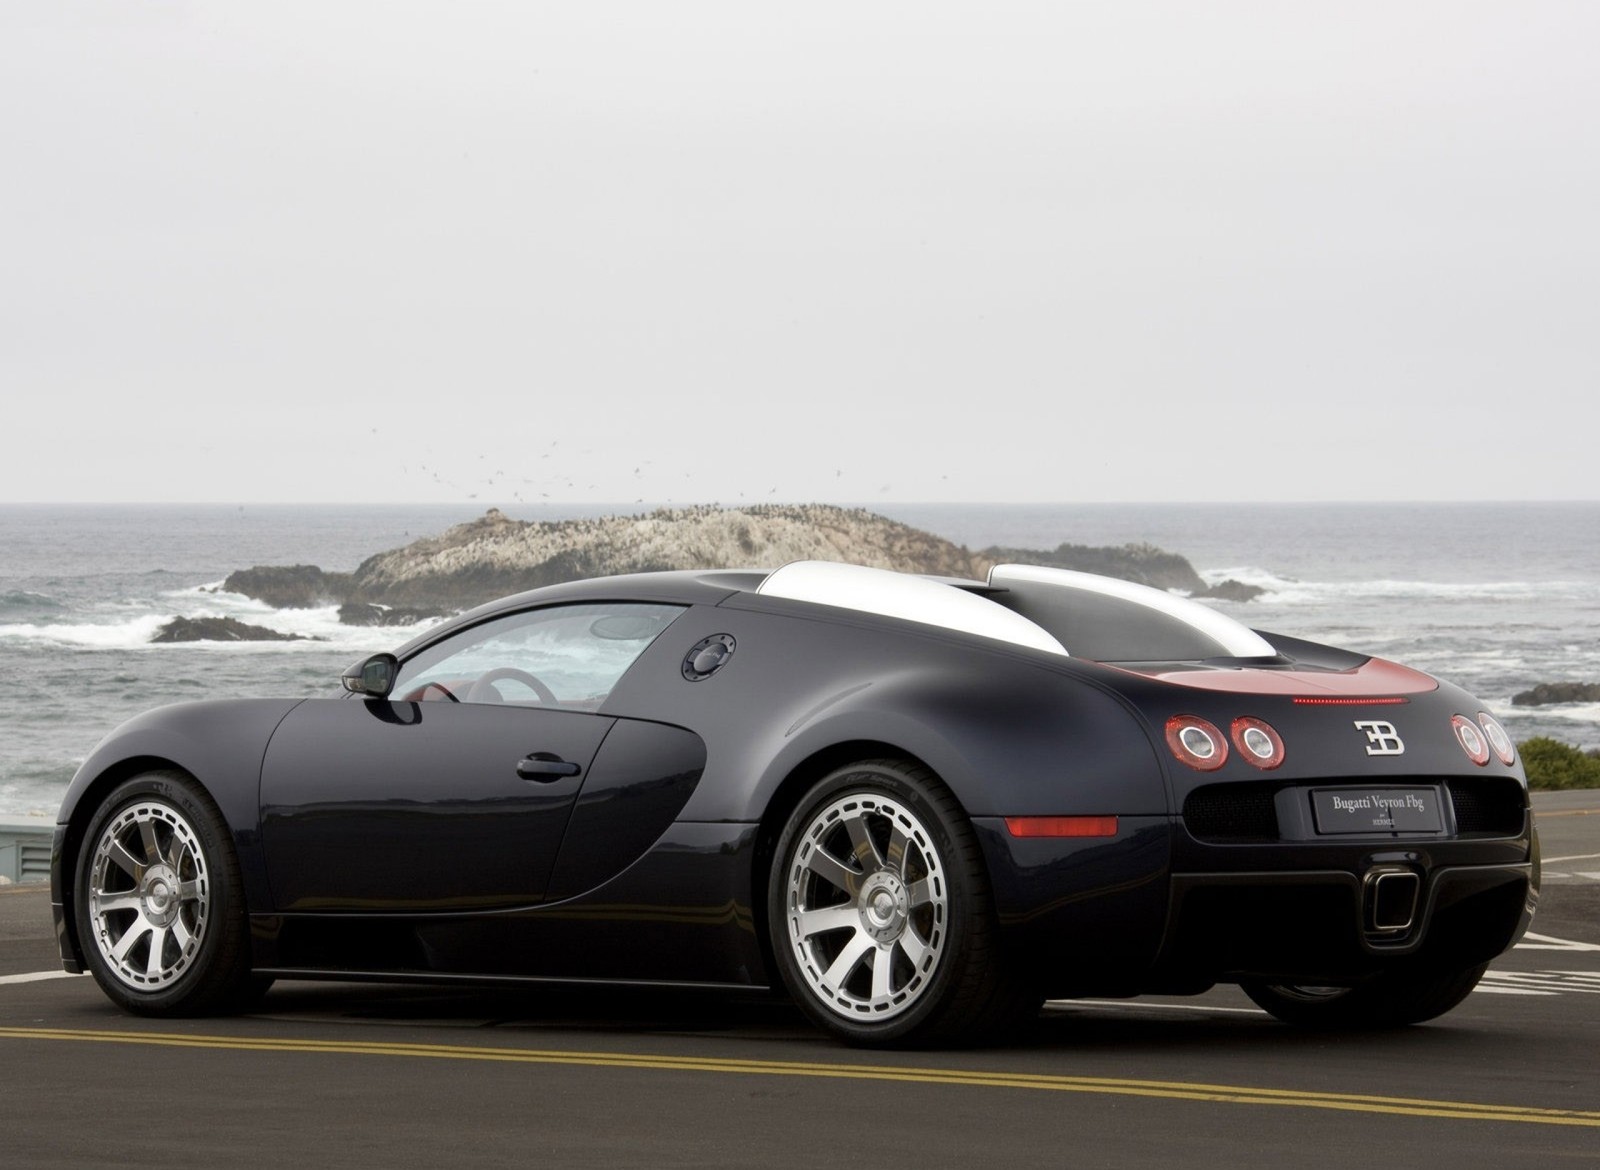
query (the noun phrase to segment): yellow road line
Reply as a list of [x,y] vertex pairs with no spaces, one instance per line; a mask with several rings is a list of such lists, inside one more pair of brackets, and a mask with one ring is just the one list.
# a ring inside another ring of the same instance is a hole
[[259,1052],[380,1056],[696,1072],[898,1082],[1098,1094],[1238,1104],[1291,1106],[1353,1112],[1466,1120],[1501,1121],[1600,1128],[1600,1112],[1240,1086],[929,1067],[756,1060],[726,1058],[422,1044],[392,1042],[257,1038],[148,1032],[0,1027],[0,1038],[48,1041],[69,1041]]

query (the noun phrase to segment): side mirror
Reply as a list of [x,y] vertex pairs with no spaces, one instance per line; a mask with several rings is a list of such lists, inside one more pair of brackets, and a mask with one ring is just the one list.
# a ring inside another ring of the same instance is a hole
[[398,659],[392,654],[384,652],[375,654],[354,664],[343,672],[341,680],[346,691],[372,698],[384,698],[388,696],[397,678],[399,667]]

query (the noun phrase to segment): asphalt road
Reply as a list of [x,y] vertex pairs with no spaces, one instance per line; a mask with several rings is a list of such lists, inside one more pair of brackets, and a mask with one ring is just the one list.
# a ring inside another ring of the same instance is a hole
[[256,1015],[233,1019],[150,1022],[116,1012],[87,977],[59,977],[45,893],[35,886],[0,891],[0,1166],[258,1166],[918,1166],[1019,1165],[1345,1168],[1380,1163],[1467,1167],[1600,1165],[1600,791],[1538,797],[1547,882],[1532,937],[1500,961],[1469,1001],[1440,1021],[1391,1034],[1306,1036],[1272,1021],[1230,987],[1197,998],[1049,1004],[1030,1038],[1013,1046],[956,1052],[862,1053],[827,1042],[782,1003],[685,994],[490,994],[298,983],[275,986]]

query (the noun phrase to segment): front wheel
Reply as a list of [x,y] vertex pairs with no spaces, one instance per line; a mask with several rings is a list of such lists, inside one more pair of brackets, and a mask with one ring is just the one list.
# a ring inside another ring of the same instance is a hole
[[90,820],[76,868],[74,899],[77,934],[91,973],[109,998],[127,1010],[148,1015],[194,1015],[234,1009],[264,987],[249,975],[246,918],[239,867],[224,821],[205,791],[181,772],[151,772],[125,782],[112,791]]
[[776,961],[789,992],[813,1019],[843,1040],[858,1044],[971,1040],[1036,1010],[1039,1000],[1010,972],[1002,954],[981,851],[957,801],[927,769],[899,760],[877,760],[848,765],[827,776],[811,789],[791,816],[777,844],[769,886],[768,921]]
[[1355,987],[1342,987],[1244,982],[1240,987],[1257,1004],[1282,1022],[1308,1028],[1330,1030],[1371,1030],[1396,1028],[1436,1018],[1459,1005],[1472,991],[1488,967],[1484,964],[1458,971],[1408,970],[1392,972]]

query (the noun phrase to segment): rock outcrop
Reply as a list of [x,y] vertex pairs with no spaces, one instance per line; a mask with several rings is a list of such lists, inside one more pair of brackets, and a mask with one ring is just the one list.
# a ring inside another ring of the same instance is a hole
[[1051,550],[996,547],[985,548],[978,556],[987,564],[1008,563],[1035,564],[1115,577],[1162,589],[1176,589],[1194,595],[1204,594],[1207,587],[1187,559],[1147,543],[1110,547],[1087,546],[1064,543]]
[[1238,602],[1247,602],[1253,600],[1267,592],[1264,588],[1227,578],[1197,595],[1211,599]]
[[260,566],[231,573],[221,587],[222,591],[242,594],[262,601],[276,608],[309,608],[331,604],[343,599],[350,590],[350,574],[326,573],[312,564],[287,566]]
[[1007,562],[1042,565],[1119,578],[1165,590],[1179,590],[1191,596],[1230,601],[1250,601],[1265,592],[1262,588],[1227,579],[1209,588],[1186,558],[1144,542],[1113,547],[1086,546],[1064,543],[1051,550],[993,547],[984,550],[975,557],[987,572],[987,565]]
[[175,643],[205,641],[240,642],[272,642],[317,640],[302,635],[288,634],[225,617],[186,618],[179,616],[168,622],[150,639],[150,643]]
[[1564,703],[1589,703],[1600,702],[1600,684],[1572,682],[1537,683],[1531,690],[1518,693],[1513,696],[1512,703],[1517,706],[1537,706]]
[[1106,549],[1064,544],[1051,551],[991,547],[976,553],[935,535],[865,510],[821,505],[760,505],[737,508],[710,506],[662,509],[641,515],[565,521],[515,521],[496,509],[443,533],[368,558],[352,574],[326,573],[312,566],[260,567],[231,574],[223,587],[285,608],[339,603],[346,624],[407,624],[523,590],[576,579],[656,570],[778,566],[791,561],[812,559],[847,562],[908,572],[982,579],[993,564],[1012,561],[1072,568],[1206,596],[1206,585],[1186,559],[1144,543]]
[[959,576],[974,575],[974,559],[966,549],[924,531],[862,510],[820,506],[765,505],[734,509],[709,506],[658,510],[647,515],[552,522],[517,522],[492,509],[482,518],[363,562],[355,572],[349,599],[397,605],[450,605],[463,608],[520,590],[582,578],[659,570],[767,566],[808,559],[844,561],[897,570]]

